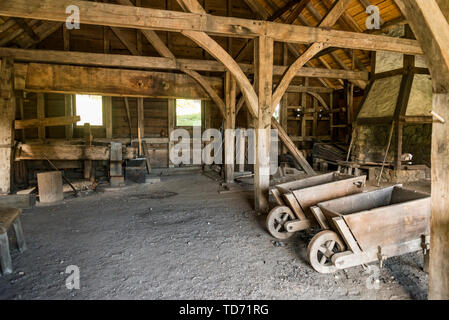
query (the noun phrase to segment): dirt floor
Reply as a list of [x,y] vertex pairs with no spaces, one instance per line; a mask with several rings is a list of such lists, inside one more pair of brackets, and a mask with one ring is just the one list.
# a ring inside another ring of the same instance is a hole
[[[126,188],[121,191],[101,192],[79,198],[69,197],[62,204],[25,210],[21,220],[29,249],[24,253],[12,252],[14,274],[0,278],[0,299],[388,299],[425,299],[427,295],[427,276],[422,270],[422,253],[416,253],[388,259],[381,271],[376,284],[374,272],[357,267],[331,274],[319,274],[310,267],[306,260],[307,243],[314,234],[299,233],[286,242],[277,242],[264,230],[264,216],[257,215],[252,209],[252,192],[242,192],[219,194],[219,183],[201,174],[162,177],[162,183]],[[66,288],[65,281],[68,276],[65,271],[70,264],[80,267],[81,289],[71,291]],[[428,185],[424,182],[417,185],[417,189],[428,190]]]

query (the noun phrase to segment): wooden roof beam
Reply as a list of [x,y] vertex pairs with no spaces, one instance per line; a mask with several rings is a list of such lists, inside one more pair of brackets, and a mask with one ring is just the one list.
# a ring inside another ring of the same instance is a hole
[[[151,57],[111,54],[103,54],[49,50],[29,50],[10,48],[0,48],[0,56],[13,56],[15,61],[30,62],[35,62],[89,66],[129,68],[155,70],[177,70],[183,67],[187,67],[192,70],[206,72],[225,72],[225,68],[222,63],[211,60],[183,59],[174,60],[162,57]],[[353,71],[333,69],[315,68],[304,67],[299,70],[296,75],[298,77],[324,77],[322,78],[357,80],[367,81],[369,77],[368,72]],[[285,66],[273,66],[273,74],[279,76],[283,75],[288,67]],[[252,64],[239,64],[240,68],[246,73],[253,73],[253,68]]]
[[[126,6],[119,6],[110,4],[73,0],[70,4],[77,5],[80,9],[82,19],[81,23],[88,24],[129,28],[140,29],[149,29],[184,32],[203,32],[211,34],[232,37],[247,37],[251,38],[263,35],[272,38],[276,41],[298,43],[309,43],[321,42],[327,45],[345,48],[375,51],[379,50],[397,52],[412,55],[422,55],[423,51],[416,40],[412,40],[326,29],[283,24],[238,18],[214,16],[207,14],[199,14]],[[48,0],[17,0],[0,2],[0,15],[25,18],[65,22],[67,18],[66,10],[66,1]],[[129,17],[126,21],[123,16]]]
[[286,18],[285,23],[290,24],[291,24],[296,20],[299,15],[311,1],[309,0],[301,0],[293,9],[291,14]]

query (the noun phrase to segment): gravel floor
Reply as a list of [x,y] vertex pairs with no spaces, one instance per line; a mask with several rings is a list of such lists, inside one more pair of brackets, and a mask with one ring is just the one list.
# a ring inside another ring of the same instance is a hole
[[[360,266],[332,274],[318,274],[306,262],[306,246],[313,234],[301,233],[282,243],[274,242],[264,229],[264,216],[258,216],[252,209],[252,192],[218,194],[219,184],[210,178],[198,174],[162,178],[162,183],[114,192],[96,193],[87,197],[66,199],[62,204],[25,210],[21,220],[29,249],[23,254],[12,252],[14,274],[0,278],[0,299],[388,299],[425,299],[427,295],[427,276],[422,270],[422,253],[415,253],[389,259],[380,272],[378,289],[373,289],[370,281],[374,275]],[[65,281],[68,276],[65,271],[70,264],[80,267],[81,289],[71,291],[66,288]]]

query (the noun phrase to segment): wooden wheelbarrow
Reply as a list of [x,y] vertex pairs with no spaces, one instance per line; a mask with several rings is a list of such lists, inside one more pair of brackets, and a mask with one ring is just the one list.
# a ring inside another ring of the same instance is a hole
[[424,254],[424,270],[427,270],[430,236],[430,196],[405,189],[399,185],[319,203],[312,211],[324,231],[320,232],[313,238],[308,246],[307,256],[310,263],[315,270],[321,273],[331,273],[337,270],[379,261],[380,267],[386,258],[422,250]]
[[278,185],[271,191],[278,205],[273,209],[269,213],[266,220],[266,226],[269,233],[277,239],[282,240],[288,239],[296,232],[308,229],[317,224],[313,216],[310,212],[310,208],[321,202],[353,194],[362,192],[362,188],[365,184],[366,180],[366,176],[355,177],[338,173],[329,173],[287,183]]

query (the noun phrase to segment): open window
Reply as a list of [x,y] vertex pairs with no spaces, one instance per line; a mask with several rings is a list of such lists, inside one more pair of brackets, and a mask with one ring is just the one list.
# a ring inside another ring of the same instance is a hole
[[77,124],[77,126],[84,126],[85,123],[89,123],[92,126],[103,126],[103,101],[102,96],[92,95],[76,95],[75,97],[76,115],[80,116],[81,120]]
[[202,104],[201,100],[183,99],[176,99],[176,127],[201,127],[202,121],[202,116],[201,112],[202,108]]

